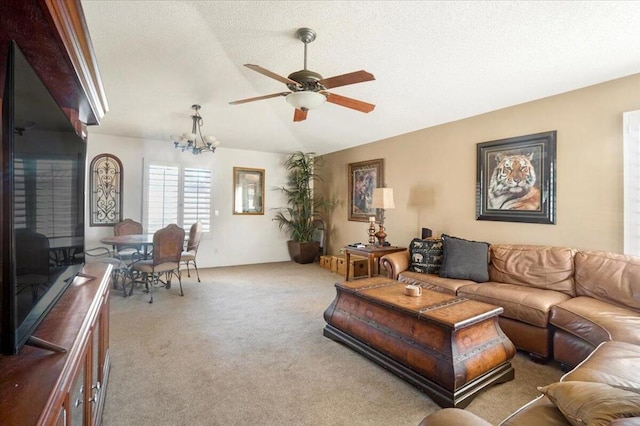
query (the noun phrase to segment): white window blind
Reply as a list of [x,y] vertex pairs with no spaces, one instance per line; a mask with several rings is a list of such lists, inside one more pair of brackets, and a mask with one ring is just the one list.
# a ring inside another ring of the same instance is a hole
[[74,185],[74,177],[78,173],[75,161],[64,159],[31,159],[15,158],[14,163],[14,223],[17,228],[28,227],[51,238],[56,237],[66,237],[75,235],[75,215],[77,211],[78,199]]
[[640,110],[623,113],[624,178],[624,252],[627,254],[640,256]]
[[152,233],[172,223],[178,224],[179,196],[179,171],[178,167],[157,165],[151,164],[148,169],[148,184],[147,188],[148,194],[148,220],[146,228],[148,233]]
[[203,232],[209,232],[210,228],[211,196],[211,170],[170,164],[151,163],[147,165],[146,172],[144,225],[147,232],[152,233],[172,223],[182,227],[188,232],[188,228],[197,221],[201,221]]
[[210,227],[211,197],[211,171],[207,169],[185,168],[184,173],[183,200],[184,198],[183,215],[183,221],[185,225],[194,223],[198,221],[202,223],[203,232],[208,232]]

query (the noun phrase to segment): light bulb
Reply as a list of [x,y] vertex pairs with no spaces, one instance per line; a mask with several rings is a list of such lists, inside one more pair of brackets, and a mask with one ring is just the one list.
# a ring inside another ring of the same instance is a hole
[[326,100],[325,96],[317,92],[307,91],[301,91],[299,92],[293,92],[286,96],[286,101],[297,109],[303,110],[304,111],[314,109],[324,104]]

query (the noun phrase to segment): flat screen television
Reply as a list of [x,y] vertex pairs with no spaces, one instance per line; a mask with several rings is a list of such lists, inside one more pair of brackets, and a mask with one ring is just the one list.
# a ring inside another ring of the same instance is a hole
[[76,133],[70,122],[29,63],[16,43],[10,43],[2,105],[2,188],[0,200],[2,216],[1,232],[2,244],[0,286],[0,350],[6,354],[16,354],[25,343],[31,343],[32,334],[71,283],[82,266],[82,254],[84,250],[84,207],[86,144]]

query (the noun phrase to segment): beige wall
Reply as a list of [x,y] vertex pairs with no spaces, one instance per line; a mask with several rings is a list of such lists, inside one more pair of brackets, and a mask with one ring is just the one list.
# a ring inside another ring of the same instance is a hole
[[[347,221],[347,164],[384,157],[386,185],[394,189],[395,209],[387,211],[385,223],[391,244],[406,246],[413,237],[419,235],[421,227],[432,228],[435,235],[446,234],[493,243],[519,243],[569,246],[581,249],[591,249],[621,252],[623,247],[622,112],[640,109],[640,73],[628,77],[407,134],[327,155],[323,182],[319,187],[320,192],[341,202],[329,218],[329,253],[338,253],[341,247],[350,242],[367,242],[367,223]],[[555,225],[482,221],[475,220],[476,143],[553,130],[557,130],[557,212]]]

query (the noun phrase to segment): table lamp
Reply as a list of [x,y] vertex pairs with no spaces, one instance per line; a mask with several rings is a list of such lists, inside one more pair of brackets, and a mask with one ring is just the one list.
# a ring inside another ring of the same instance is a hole
[[390,245],[385,240],[387,235],[385,231],[384,222],[385,217],[384,216],[385,209],[395,208],[393,196],[393,188],[374,188],[373,193],[372,202],[371,206],[378,209],[377,214],[378,218],[379,230],[375,235],[378,240],[378,245],[381,246]]

